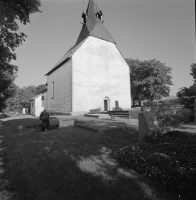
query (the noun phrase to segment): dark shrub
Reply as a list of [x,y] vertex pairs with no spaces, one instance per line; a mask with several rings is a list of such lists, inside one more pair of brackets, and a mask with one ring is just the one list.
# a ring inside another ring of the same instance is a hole
[[181,121],[184,123],[188,123],[193,122],[195,118],[194,115],[184,115],[181,117]]
[[179,132],[178,130],[173,132],[168,132],[164,134],[155,134],[152,136],[147,136],[143,141],[131,146],[122,148],[118,153],[118,160],[123,163],[140,173],[150,177],[165,185],[167,187],[173,189],[183,196],[186,196],[186,199],[196,199],[195,184],[196,186],[196,136],[192,134]]

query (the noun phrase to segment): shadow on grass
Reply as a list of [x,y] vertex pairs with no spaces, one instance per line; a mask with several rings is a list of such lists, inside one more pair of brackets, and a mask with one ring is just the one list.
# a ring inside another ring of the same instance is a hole
[[[16,120],[14,121],[5,123],[3,127],[4,137],[3,143],[6,148],[3,152],[5,166],[4,166],[6,177],[9,181],[9,189],[17,193],[14,199],[27,200],[40,200],[83,199],[101,199],[106,200],[110,199],[114,200],[124,199],[137,199],[141,200],[146,199],[156,199],[154,190],[140,180],[140,178],[134,171],[125,169],[116,162],[115,157],[116,150],[137,141],[136,129],[132,129],[132,134],[126,129],[108,130],[103,134],[99,134],[75,127],[71,127],[63,129],[54,130],[47,132],[33,132],[26,130],[21,131],[15,130],[15,126],[20,122]],[[22,120],[23,124],[30,123],[35,123],[33,119],[27,119],[31,121]]]

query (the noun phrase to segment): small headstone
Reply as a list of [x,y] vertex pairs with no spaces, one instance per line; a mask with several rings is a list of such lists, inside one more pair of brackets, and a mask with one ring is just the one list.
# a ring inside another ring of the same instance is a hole
[[196,122],[196,98],[194,102],[195,112],[195,124]]
[[59,128],[67,127],[72,126],[74,126],[74,119],[59,119]]
[[44,150],[48,152],[50,151],[50,148],[49,147],[45,147]]
[[16,128],[20,131],[23,130],[23,126],[19,125],[21,126],[19,126]]
[[153,113],[151,112],[143,112],[138,114],[138,121],[139,125],[138,123],[139,130],[138,139],[141,140],[146,136],[144,135],[150,135],[153,129],[157,126],[158,126],[158,123]]

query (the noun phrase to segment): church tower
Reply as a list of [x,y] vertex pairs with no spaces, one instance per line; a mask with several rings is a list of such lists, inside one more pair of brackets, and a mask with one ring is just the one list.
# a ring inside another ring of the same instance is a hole
[[101,39],[105,40],[109,42],[116,43],[110,34],[105,27],[103,23],[103,14],[101,10],[99,8],[95,0],[89,0],[89,3],[86,11],[83,12],[82,16],[83,20],[83,24],[82,29],[77,40],[76,45],[80,43],[82,41],[89,36],[93,36],[98,38]]

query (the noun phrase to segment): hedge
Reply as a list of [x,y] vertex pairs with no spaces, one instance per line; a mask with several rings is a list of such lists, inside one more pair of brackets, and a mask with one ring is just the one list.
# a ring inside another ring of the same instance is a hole
[[186,199],[196,199],[196,193],[195,189],[196,181],[196,137],[194,134],[179,132],[181,131],[175,131],[171,132],[168,132],[164,134],[158,134],[151,136],[146,137],[143,141],[138,143],[134,145],[127,146],[119,150],[118,155],[118,161],[127,165],[131,168],[139,173],[152,178],[160,182],[167,187],[176,191],[180,196],[186,196]]

